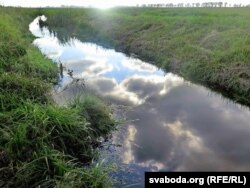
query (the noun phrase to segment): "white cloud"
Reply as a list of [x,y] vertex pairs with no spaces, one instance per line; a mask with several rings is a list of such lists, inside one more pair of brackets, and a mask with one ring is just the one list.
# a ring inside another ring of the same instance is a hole
[[135,136],[136,138],[137,131],[135,127],[131,125],[129,125],[127,131],[127,139],[125,139],[124,144],[125,151],[122,157],[123,158],[123,162],[126,164],[128,164],[134,161],[134,157],[132,147],[133,142],[135,141]]
[[[181,140],[181,143],[185,143],[188,148],[193,151],[200,152],[201,152],[204,150],[206,150],[206,147],[205,147],[201,138],[195,135],[194,134],[192,131],[185,129],[183,125],[180,121],[177,121],[173,123],[168,123],[167,125],[165,122],[163,126],[167,128],[168,131],[170,131],[176,140]],[[186,142],[183,142],[184,141]]]
[[184,83],[184,79],[178,76],[171,73],[169,73],[165,76],[164,80],[164,84],[163,88],[160,92],[159,94],[162,95],[166,95],[171,89],[180,85]]
[[158,70],[159,69],[155,66],[148,63],[146,63],[140,60],[140,59],[126,58],[128,59],[124,59],[121,63],[123,66],[131,70],[134,70],[140,72],[150,72],[152,73]]

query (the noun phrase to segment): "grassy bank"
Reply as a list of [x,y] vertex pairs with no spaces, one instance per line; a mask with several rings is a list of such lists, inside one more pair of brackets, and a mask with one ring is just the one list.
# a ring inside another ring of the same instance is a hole
[[33,38],[28,29],[28,25],[36,16],[41,14],[40,10],[30,9],[4,8],[0,6],[0,136],[0,187],[109,187],[112,182],[108,175],[109,171],[108,167],[104,167],[97,164],[95,166],[91,163],[95,158],[97,153],[96,148],[101,137],[106,137],[115,127],[115,122],[110,115],[111,111],[104,102],[94,96],[86,95],[81,96],[71,103],[66,107],[57,106],[52,100],[50,96],[50,91],[53,85],[57,82],[58,72],[57,66],[41,54],[39,50],[31,44]]
[[113,47],[128,54],[133,53],[141,58],[167,70],[177,73],[187,79],[207,86],[220,92],[234,100],[243,104],[250,106],[250,13],[249,8],[184,8],[165,9],[153,8],[122,8],[118,9],[104,10],[82,9],[45,9],[41,11],[49,17],[47,23],[51,29],[56,31],[63,41],[72,35],[84,41],[94,42],[109,47]]

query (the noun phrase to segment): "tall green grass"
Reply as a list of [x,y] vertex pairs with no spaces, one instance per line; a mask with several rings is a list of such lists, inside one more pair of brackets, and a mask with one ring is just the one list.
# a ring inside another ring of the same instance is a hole
[[113,182],[109,175],[110,167],[91,163],[97,156],[97,147],[99,146],[101,137],[106,137],[115,127],[115,120],[112,118],[111,111],[104,102],[97,98],[89,96],[83,96],[77,99],[66,107],[57,106],[50,97],[50,91],[53,85],[57,82],[58,72],[57,66],[47,58],[41,54],[39,50],[31,44],[33,37],[29,34],[28,25],[36,16],[41,14],[40,9],[28,9],[8,8],[0,7],[0,136],[0,187],[93,187],[111,187]]
[[95,96],[91,94],[84,94],[86,95],[81,95],[77,97],[71,102],[70,106],[79,110],[81,116],[86,117],[86,119],[92,126],[94,132],[93,132],[97,137],[104,136],[108,134],[110,129],[114,129],[112,128],[115,124],[115,121],[111,119],[110,118],[112,111],[104,102]]
[[[109,47],[115,48],[126,53],[132,53],[137,55],[142,59],[155,64],[163,68],[167,71],[171,71],[179,74],[190,80],[220,91],[232,99],[250,106],[250,27],[250,13],[249,8],[173,8],[117,8],[109,10],[83,9],[43,9],[42,11],[48,18],[47,23],[50,29],[55,31],[59,31],[59,36],[63,38],[75,36],[84,41],[93,42]],[[69,30],[68,22],[72,23]]]

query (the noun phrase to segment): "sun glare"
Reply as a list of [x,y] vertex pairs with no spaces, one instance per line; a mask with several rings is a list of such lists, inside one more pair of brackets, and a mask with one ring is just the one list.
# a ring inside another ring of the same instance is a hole
[[115,5],[112,3],[103,3],[105,2],[101,3],[95,4],[93,6],[94,8],[103,9],[105,10],[106,9],[112,8],[116,6],[117,5]]

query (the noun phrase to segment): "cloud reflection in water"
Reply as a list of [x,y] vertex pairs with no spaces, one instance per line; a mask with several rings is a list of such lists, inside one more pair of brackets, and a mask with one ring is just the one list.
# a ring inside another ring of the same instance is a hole
[[[87,82],[88,88],[97,92],[108,100],[118,105],[125,105],[133,108],[127,114],[127,120],[137,120],[124,125],[125,128],[114,136],[113,142],[124,145],[117,151],[120,155],[120,160],[126,164],[132,165],[143,173],[144,170],[165,170],[188,171],[199,170],[203,171],[210,170],[222,171],[233,170],[250,170],[250,126],[249,122],[250,118],[250,113],[248,109],[243,109],[238,105],[228,101],[219,95],[208,90],[203,87],[192,84],[173,74],[164,72],[156,67],[140,60],[127,57],[123,54],[88,43],[83,43],[75,39],[63,45],[53,36],[43,35],[43,37],[35,40],[34,44],[38,46],[42,52],[46,54],[55,61],[61,61],[67,69],[73,70],[74,77],[79,78],[84,78]],[[66,91],[63,94],[71,97],[74,92],[72,88]]]

